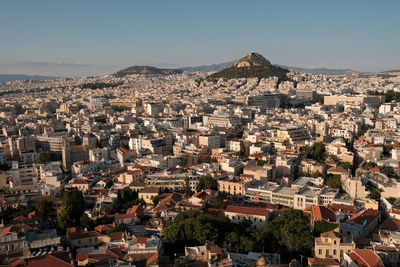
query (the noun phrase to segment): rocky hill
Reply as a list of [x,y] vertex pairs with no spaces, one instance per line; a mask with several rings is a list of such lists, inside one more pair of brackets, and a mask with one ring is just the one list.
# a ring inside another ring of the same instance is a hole
[[262,78],[277,77],[281,80],[287,80],[286,74],[290,71],[286,69],[273,65],[261,55],[253,52],[251,52],[244,57],[234,62],[230,67],[223,70],[215,73],[206,78],[212,80],[212,79],[225,78],[229,79],[240,78],[249,78],[253,77]]
[[162,69],[154,67],[148,66],[133,66],[126,68],[115,73],[114,72],[114,76],[121,77],[125,76],[126,75],[139,74],[158,75],[164,75],[177,74],[182,73],[182,71],[177,69]]

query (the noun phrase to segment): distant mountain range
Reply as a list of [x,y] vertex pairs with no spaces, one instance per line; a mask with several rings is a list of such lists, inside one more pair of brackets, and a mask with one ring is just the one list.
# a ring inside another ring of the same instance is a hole
[[[122,77],[126,75],[133,74],[146,74],[161,75],[178,74],[184,71],[191,72],[215,72],[217,73],[227,69],[230,74],[228,74],[234,76],[232,72],[232,68],[235,63],[235,61],[226,62],[217,64],[196,66],[192,67],[185,67],[173,69],[161,68],[150,66],[133,66],[126,68],[112,74],[117,77]],[[268,68],[274,68],[274,70],[293,70],[302,72],[306,73],[330,75],[344,75],[348,71],[353,71],[350,69],[341,69],[319,68],[305,68],[280,65],[279,64],[275,65],[270,64],[268,60],[266,60],[267,65],[269,65]],[[4,82],[18,80],[28,80],[32,79],[41,80],[51,80],[56,79],[62,77],[48,76],[35,75],[13,74],[0,74],[0,82]],[[400,70],[389,70],[387,71],[375,72],[379,73],[400,72]],[[214,74],[213,74],[215,78],[219,74]],[[243,71],[243,69],[235,69],[237,70]],[[262,56],[258,54],[252,53],[260,56]]]
[[205,65],[194,67],[185,67],[179,69],[183,71],[194,72],[210,72],[219,71],[229,67],[236,61],[229,61],[231,62],[227,62],[218,64],[209,65]]
[[114,76],[118,77],[122,77],[126,75],[139,74],[153,74],[164,75],[177,74],[182,73],[182,70],[178,69],[162,69],[154,67],[148,66],[132,66],[127,68],[126,68],[114,73]]
[[[351,71],[351,69],[340,69],[318,68],[307,68],[295,67],[276,64],[280,67],[286,69],[298,71],[308,73],[316,74],[335,75],[345,74],[347,71]],[[198,67],[185,67],[179,69],[181,70],[191,72],[209,72],[220,71],[231,66],[235,61],[229,61],[231,62],[227,62],[218,64],[197,66]]]
[[17,80],[29,80],[33,79],[40,80],[50,80],[59,78],[60,77],[48,76],[33,75],[15,74],[0,74],[0,82],[5,82]]

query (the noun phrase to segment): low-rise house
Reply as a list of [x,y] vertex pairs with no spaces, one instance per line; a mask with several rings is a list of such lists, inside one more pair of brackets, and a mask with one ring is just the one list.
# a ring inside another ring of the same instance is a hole
[[344,264],[345,266],[358,267],[370,266],[377,267],[383,267],[385,266],[382,261],[376,253],[370,249],[355,249],[353,250],[345,253],[344,256]]
[[241,180],[221,179],[217,181],[218,189],[218,191],[223,193],[235,196],[243,196],[245,193],[245,186],[246,182],[242,180]]
[[315,244],[314,249],[315,253],[315,257],[320,258],[331,258],[340,262],[343,262],[344,253],[350,251],[355,248],[355,242],[347,242],[346,238],[344,235],[334,231],[328,231],[330,232],[321,233],[320,236],[315,238]]
[[12,264],[13,267],[31,267],[40,266],[45,267],[49,266],[66,267],[74,267],[72,256],[70,251],[55,251],[50,253],[33,257],[26,258],[14,261]]
[[248,176],[252,176],[254,180],[271,180],[275,178],[275,167],[274,165],[270,165],[266,164],[263,166],[249,166],[243,169],[243,174]]
[[314,173],[318,172],[322,174],[324,173],[325,169],[325,165],[316,161],[312,159],[302,159],[299,166],[299,170],[303,173]]
[[331,223],[336,223],[336,219],[335,212],[329,208],[321,205],[313,205],[311,209],[311,218],[310,222],[312,227],[313,227],[315,222],[318,221],[323,221]]
[[232,222],[239,223],[244,221],[248,221],[251,222],[253,228],[260,228],[263,223],[270,219],[271,215],[272,215],[268,208],[253,207],[249,207],[239,206],[228,205],[225,209],[225,214]]
[[142,236],[141,237],[133,238],[133,240],[129,243],[127,251],[128,254],[134,254],[132,255],[143,254],[151,254],[158,253],[160,256],[163,252],[163,248],[162,241],[159,237],[154,236],[150,238]]
[[102,246],[97,249],[88,250],[83,252],[77,253],[76,257],[76,261],[78,266],[118,266],[118,255],[116,254],[105,246]]
[[88,191],[91,187],[91,181],[83,179],[76,179],[71,183],[68,184],[64,187],[69,188],[76,188],[81,191],[84,192]]
[[378,224],[381,220],[381,216],[382,212],[378,210],[366,209],[367,210],[362,210],[348,219],[344,222],[340,224],[340,232],[352,238],[355,240],[360,237],[363,237],[369,234],[376,228]]
[[205,242],[207,243],[203,246],[189,247],[185,247],[185,258],[191,262],[201,263],[206,264],[211,267],[218,266],[233,266],[231,257],[229,253],[208,241]]
[[129,184],[135,181],[142,181],[144,177],[144,173],[143,171],[139,169],[134,169],[136,170],[128,170],[121,173],[118,177],[118,181],[124,184]]
[[45,230],[40,232],[32,233],[34,232],[27,233],[26,237],[28,245],[30,249],[36,249],[48,247],[53,246],[57,246],[62,243],[61,242],[61,236],[57,235],[56,229],[51,229],[53,230]]
[[95,246],[99,244],[99,238],[101,235],[99,232],[95,231],[83,231],[75,227],[67,229],[67,239],[72,247],[74,248],[85,247],[90,247]]
[[114,224],[118,226],[119,225],[125,225],[125,226],[137,224],[135,223],[139,221],[139,218],[135,215],[137,214],[114,214],[113,216],[114,220]]
[[388,245],[374,243],[372,249],[373,247],[373,250],[379,257],[385,265],[386,266],[396,266],[399,261],[399,249],[396,245],[392,244]]
[[210,190],[203,190],[194,194],[186,200],[186,203],[193,205],[202,206],[210,197],[214,195],[212,191]]
[[142,189],[141,189],[138,194],[139,198],[143,198],[143,199],[146,203],[147,204],[151,204],[154,202],[152,201],[154,197],[158,196],[159,190],[159,188],[155,187],[146,187]]
[[379,235],[379,239],[381,243],[386,244],[391,244],[400,245],[400,220],[388,217],[381,225],[378,233]]
[[17,232],[12,232],[12,226],[7,226],[9,227],[3,228],[0,232],[0,251],[6,251],[23,250],[25,247],[25,237],[20,237]]

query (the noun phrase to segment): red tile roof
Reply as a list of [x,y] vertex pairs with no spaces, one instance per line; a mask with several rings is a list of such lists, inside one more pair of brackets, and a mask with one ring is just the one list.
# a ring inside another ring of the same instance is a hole
[[357,262],[358,266],[363,267],[384,267],[384,265],[382,261],[376,253],[369,249],[354,249],[350,254],[351,258],[355,261]]
[[380,216],[382,212],[378,210],[368,209],[366,210],[362,210],[347,220],[346,222],[353,222],[357,224],[362,225],[364,221],[368,221],[366,225],[370,224],[371,222],[379,216]]
[[134,218],[137,216],[134,214],[117,214],[113,215],[114,219],[121,219],[130,218]]
[[147,237],[137,237],[136,243],[141,244],[145,244],[147,240]]
[[138,214],[143,214],[144,209],[143,208],[141,205],[135,205],[133,206],[132,206],[131,210],[130,208],[129,214],[140,215]]
[[97,237],[101,235],[101,234],[96,231],[87,231],[85,232],[80,232],[70,233],[69,236],[71,240],[82,239],[82,238]]
[[124,232],[114,232],[110,234],[111,241],[112,240],[122,240],[124,236]]
[[67,257],[58,253],[53,253],[51,254],[46,254],[42,256],[39,256],[30,258],[20,261],[15,262],[11,265],[14,266],[35,267],[55,267],[53,266],[62,267],[73,267],[74,265],[69,262],[66,261]]
[[146,266],[152,265],[157,263],[158,259],[158,253],[156,253],[158,252],[154,253],[151,257],[146,260]]
[[357,210],[355,206],[351,206],[342,204],[329,204],[326,206],[335,212],[335,213],[339,213],[352,214],[356,213]]
[[119,147],[121,148],[118,148],[118,150],[125,154],[129,152],[129,150],[123,147]]
[[333,259],[317,258],[308,258],[308,262],[310,266],[340,266],[339,262]]
[[249,215],[266,216],[268,210],[265,208],[252,207],[248,207],[238,206],[228,205],[225,210],[225,214],[227,212],[245,214]]
[[207,198],[208,198],[209,195],[210,194],[205,191],[201,191],[196,193],[191,197],[194,197],[204,200]]
[[76,261],[82,261],[89,258],[89,251],[84,251],[86,252],[78,253],[77,253],[76,257]]
[[86,180],[81,179],[77,180],[74,180],[73,184],[88,184],[90,183]]
[[313,221],[324,220],[330,222],[336,222],[336,219],[334,211],[324,206],[320,205],[315,205],[313,206],[312,207],[312,217]]
[[105,225],[99,225],[95,227],[94,230],[100,232],[105,232],[112,229],[112,227]]

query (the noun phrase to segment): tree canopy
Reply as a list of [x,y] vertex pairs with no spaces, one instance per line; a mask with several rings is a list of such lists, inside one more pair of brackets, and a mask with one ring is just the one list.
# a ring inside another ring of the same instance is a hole
[[320,234],[326,232],[331,231],[338,227],[338,224],[334,223],[331,223],[323,220],[319,220],[314,223],[314,236],[320,236]]
[[42,164],[50,162],[59,160],[59,157],[55,153],[51,151],[46,151],[48,152],[40,152],[38,157],[37,162],[40,164]]
[[163,230],[163,240],[167,254],[183,252],[185,246],[203,245],[206,240],[210,241],[219,246],[227,248],[228,251],[240,253],[247,253],[250,251],[259,252],[263,251],[280,253],[284,258],[299,258],[299,255],[311,255],[311,251],[313,244],[313,237],[310,231],[307,223],[304,219],[301,211],[293,210],[286,210],[281,212],[280,215],[271,221],[263,224],[260,230],[255,230],[249,221],[238,224],[232,222],[226,217],[222,215],[212,215],[203,213],[197,210],[188,210],[177,215],[172,223],[168,224]]
[[196,189],[198,192],[205,189],[210,189],[217,190],[217,183],[211,176],[205,175],[201,177],[199,183],[196,188]]
[[294,258],[300,255],[310,255],[313,244],[313,237],[310,232],[308,225],[305,220],[301,211],[295,210],[285,210],[280,213],[280,215],[270,222],[266,222],[262,227],[261,232],[264,239],[264,244],[267,251],[276,252],[288,258]]
[[84,212],[84,201],[83,197],[82,192],[75,188],[69,188],[62,193],[62,205],[61,212],[57,215],[58,223],[59,227],[64,230],[69,227],[77,226],[81,225],[81,217]]
[[313,159],[317,161],[323,161],[325,157],[325,144],[322,142],[315,142],[312,147],[302,146],[300,149],[301,152],[305,152],[307,155],[307,157]]
[[340,189],[342,186],[341,180],[341,176],[340,175],[336,175],[328,174],[326,180],[326,185],[331,188],[336,189]]

